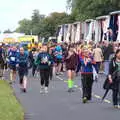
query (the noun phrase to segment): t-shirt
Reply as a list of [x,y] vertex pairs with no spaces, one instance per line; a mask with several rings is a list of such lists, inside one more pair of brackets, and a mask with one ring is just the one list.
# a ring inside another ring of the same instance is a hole
[[38,68],[41,69],[49,69],[52,63],[52,60],[50,54],[49,54],[45,52],[41,52],[43,53],[39,53],[39,54],[36,61],[36,65],[38,65]]
[[62,47],[60,46],[56,46],[55,51],[55,57],[58,59],[62,59],[63,57],[62,51]]
[[22,67],[26,68],[27,66],[28,60],[28,56],[25,52],[22,56],[22,54],[19,54],[18,60],[19,58],[19,66]]
[[19,53],[16,51],[9,51],[8,56],[8,63],[12,65],[16,65],[18,63],[18,59]]

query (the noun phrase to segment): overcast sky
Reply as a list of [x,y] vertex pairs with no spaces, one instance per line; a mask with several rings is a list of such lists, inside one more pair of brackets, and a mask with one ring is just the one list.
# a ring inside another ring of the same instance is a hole
[[39,9],[40,13],[43,14],[47,15],[51,13],[52,12],[65,12],[66,10],[66,0],[1,0],[0,3],[0,31],[3,31],[7,29],[14,30],[15,30],[15,29],[18,25],[18,21],[23,19],[24,18],[30,18],[34,9]]

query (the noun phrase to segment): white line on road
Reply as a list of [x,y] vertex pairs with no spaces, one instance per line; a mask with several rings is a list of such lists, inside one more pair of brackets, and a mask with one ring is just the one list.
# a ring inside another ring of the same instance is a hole
[[[93,93],[92,95],[96,98],[98,99],[102,99],[102,97]],[[73,86],[76,88],[78,88],[82,93],[82,88],[80,86],[76,85]],[[111,101],[106,99],[105,98],[104,102],[110,104],[111,104]],[[60,80],[65,82],[66,83],[68,81],[63,81],[65,80],[58,76],[55,77],[58,78]]]
[[106,99],[105,98],[104,102],[111,104],[111,101],[110,101]]
[[99,99],[101,99],[101,97],[97,95],[92,94],[94,95],[93,96]]
[[62,77],[57,76],[55,77],[57,78],[62,81],[64,80],[61,78]]

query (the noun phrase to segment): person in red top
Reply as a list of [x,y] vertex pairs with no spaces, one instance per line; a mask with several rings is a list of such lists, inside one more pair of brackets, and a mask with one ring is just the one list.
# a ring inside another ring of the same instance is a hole
[[74,84],[74,79],[73,81],[75,72],[77,65],[78,59],[77,55],[74,50],[75,49],[71,48],[68,50],[68,55],[65,60],[66,64],[67,73],[68,77],[68,92],[74,92],[73,88]]

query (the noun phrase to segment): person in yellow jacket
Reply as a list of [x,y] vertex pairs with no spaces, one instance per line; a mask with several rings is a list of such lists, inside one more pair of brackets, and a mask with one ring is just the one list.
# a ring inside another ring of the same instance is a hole
[[31,49],[31,44],[28,44],[28,51],[32,50]]

